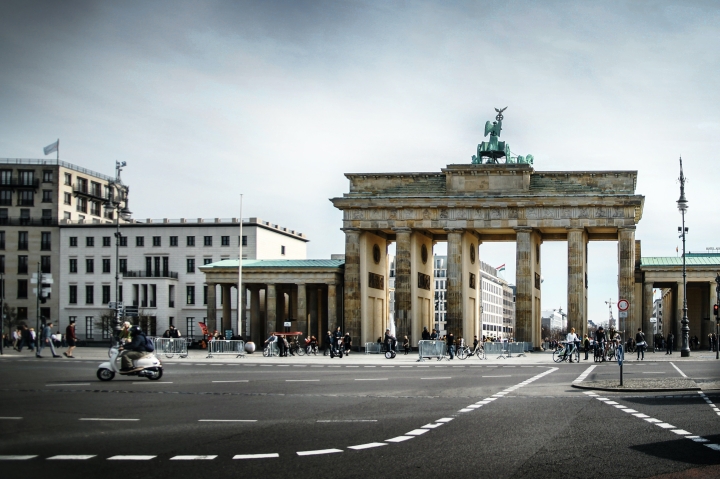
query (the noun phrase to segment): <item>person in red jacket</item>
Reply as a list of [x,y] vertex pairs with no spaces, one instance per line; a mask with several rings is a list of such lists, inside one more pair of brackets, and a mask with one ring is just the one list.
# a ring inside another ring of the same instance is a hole
[[68,345],[68,350],[62,354],[69,358],[74,358],[73,352],[76,346],[77,337],[75,331],[75,321],[72,319],[66,329],[66,341]]

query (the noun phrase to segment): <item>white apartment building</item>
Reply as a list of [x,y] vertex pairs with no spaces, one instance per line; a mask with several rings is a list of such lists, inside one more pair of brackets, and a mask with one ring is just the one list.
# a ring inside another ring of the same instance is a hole
[[[186,336],[200,335],[198,322],[206,322],[208,290],[198,266],[238,257],[240,243],[238,219],[171,219],[135,221],[120,225],[120,244],[116,247],[115,239],[116,225],[112,223],[91,224],[65,220],[60,226],[60,279],[55,289],[59,294],[61,331],[71,319],[76,319],[76,331],[80,339],[95,341],[109,338],[113,312],[107,305],[116,300],[138,308],[141,328],[149,335],[161,335],[172,323]],[[308,240],[304,234],[257,218],[243,219],[242,242],[242,259],[306,259],[306,245]],[[237,332],[237,288],[227,287],[215,295],[219,312],[225,299],[231,300],[233,329]],[[120,251],[117,260],[120,279],[115,292],[116,249]],[[229,292],[229,298],[224,297],[223,291]]]

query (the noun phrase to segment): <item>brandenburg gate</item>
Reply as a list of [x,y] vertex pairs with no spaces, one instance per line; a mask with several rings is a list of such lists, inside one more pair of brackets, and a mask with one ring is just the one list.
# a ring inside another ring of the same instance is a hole
[[[447,241],[447,331],[467,339],[481,334],[480,246],[485,242],[516,241],[516,341],[530,341],[538,348],[541,342],[541,245],[547,241],[568,241],[567,309],[568,325],[580,333],[587,332],[587,286],[588,242],[593,241],[618,241],[618,296],[635,304],[635,229],[642,216],[644,197],[635,193],[638,171],[534,171],[532,156],[514,156],[506,144],[498,139],[502,124],[502,110],[497,110],[496,122],[487,122],[485,130],[489,140],[478,145],[478,151],[469,164],[451,164],[437,172],[348,174],[349,192],[330,200],[343,214],[343,230],[345,234],[345,263],[343,300],[344,328],[361,343],[376,341],[388,325],[389,275],[388,247],[394,241],[396,245],[395,308],[396,335],[408,335],[415,346],[424,327],[432,328],[434,312],[433,244]],[[641,325],[637,308],[630,308],[625,325]]]

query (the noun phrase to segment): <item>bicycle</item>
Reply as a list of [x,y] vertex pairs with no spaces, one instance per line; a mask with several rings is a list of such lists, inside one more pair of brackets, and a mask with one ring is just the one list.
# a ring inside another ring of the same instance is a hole
[[318,346],[316,345],[309,345],[305,347],[305,352],[307,355],[314,354],[312,355],[316,355],[319,353]]
[[575,355],[577,361],[579,362],[579,350],[574,343],[571,344],[563,343],[553,353],[553,358],[554,362],[572,361],[573,355]]
[[480,341],[474,349],[468,345],[469,346],[464,346],[458,349],[456,353],[457,357],[462,360],[466,359],[467,357],[471,357],[477,355],[478,359],[484,359],[484,350]]

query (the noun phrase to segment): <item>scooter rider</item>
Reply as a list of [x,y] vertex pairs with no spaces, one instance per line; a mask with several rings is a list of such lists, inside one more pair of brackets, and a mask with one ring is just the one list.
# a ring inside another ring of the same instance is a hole
[[130,342],[124,344],[121,349],[125,351],[121,358],[121,372],[129,372],[134,370],[132,361],[146,356],[149,354],[146,348],[146,338],[139,326],[134,325],[129,328],[130,338]]
[[340,342],[343,338],[343,334],[341,331],[341,329],[339,325],[333,335],[335,349],[339,351],[340,349]]

